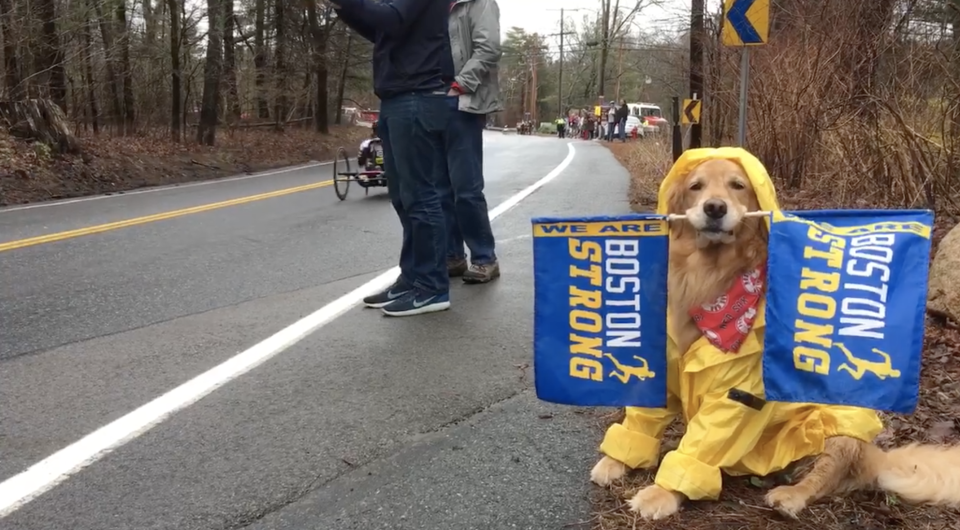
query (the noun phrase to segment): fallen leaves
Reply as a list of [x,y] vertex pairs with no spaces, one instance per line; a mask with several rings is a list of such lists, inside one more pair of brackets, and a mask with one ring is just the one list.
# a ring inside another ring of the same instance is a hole
[[289,128],[281,133],[268,128],[222,130],[218,135],[218,145],[213,147],[198,145],[191,141],[174,143],[165,129],[143,132],[137,135],[123,137],[80,135],[83,155],[40,157],[32,144],[11,137],[0,131],[0,205],[15,204],[134,189],[139,187],[202,180],[258,171],[316,161],[331,160],[342,145],[352,154],[363,139],[369,137],[370,131],[367,127],[331,126],[329,135],[322,135],[309,128]]
[[933,440],[939,442],[945,442],[956,436],[958,429],[958,420],[949,420],[945,421],[939,421],[931,425],[927,435]]

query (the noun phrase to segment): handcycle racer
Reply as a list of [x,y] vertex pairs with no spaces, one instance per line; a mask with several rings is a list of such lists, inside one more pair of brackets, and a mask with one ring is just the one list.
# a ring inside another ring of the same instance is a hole
[[[358,163],[361,173],[358,177],[362,182],[371,177],[378,177],[383,178],[383,151],[382,142],[378,135],[377,124],[375,121],[371,127],[371,137],[361,142],[358,157]],[[369,174],[369,173],[380,171],[380,174]]]

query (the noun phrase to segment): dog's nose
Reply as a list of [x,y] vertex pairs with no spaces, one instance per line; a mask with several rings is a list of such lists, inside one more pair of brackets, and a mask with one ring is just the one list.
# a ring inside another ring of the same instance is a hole
[[727,206],[725,201],[717,199],[712,199],[705,202],[703,206],[703,211],[709,218],[716,219],[721,219],[727,214]]

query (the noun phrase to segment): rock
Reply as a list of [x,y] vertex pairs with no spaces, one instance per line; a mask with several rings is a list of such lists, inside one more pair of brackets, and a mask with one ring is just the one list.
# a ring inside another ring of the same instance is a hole
[[69,128],[67,117],[58,105],[47,99],[32,99],[20,101],[0,101],[0,124],[6,125],[11,135],[41,142],[57,153],[75,153],[80,152],[80,145]]
[[960,225],[956,225],[941,241],[930,271],[928,290],[927,309],[932,313],[946,317],[956,322],[960,322]]

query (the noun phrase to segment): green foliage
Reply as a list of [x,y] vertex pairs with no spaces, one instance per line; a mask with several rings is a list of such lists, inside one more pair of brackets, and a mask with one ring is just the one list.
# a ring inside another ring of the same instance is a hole
[[44,143],[40,142],[34,142],[33,145],[34,154],[39,161],[45,162],[49,161],[52,157],[52,150],[50,146]]

